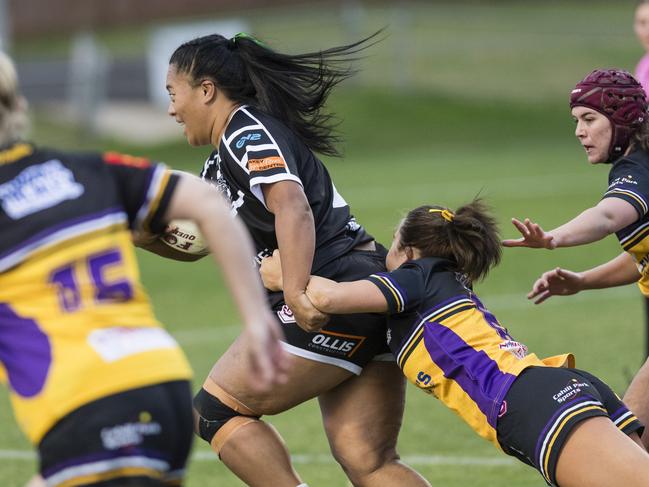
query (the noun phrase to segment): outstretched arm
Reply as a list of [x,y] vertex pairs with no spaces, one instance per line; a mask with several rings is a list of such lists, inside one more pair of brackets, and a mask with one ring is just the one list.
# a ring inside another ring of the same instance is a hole
[[[206,254],[193,254],[179,251],[161,241],[161,235],[148,233],[140,229],[131,231],[132,242],[135,246],[156,254],[162,257],[180,261],[196,261],[203,258]],[[176,170],[171,171],[185,178],[194,180],[201,181],[198,177],[187,172]],[[170,233],[173,229],[169,224],[164,231],[164,234]]]
[[251,374],[265,386],[284,379],[287,362],[280,343],[282,332],[275,318],[266,304],[266,295],[253,263],[254,251],[249,235],[241,223],[231,216],[229,204],[225,201],[216,188],[195,178],[181,176],[165,216],[166,220],[177,219],[190,219],[196,222],[207,241],[213,257],[222,270],[229,289],[235,301],[238,310],[244,322],[244,334],[246,338],[252,370]]
[[539,225],[527,219],[521,221],[513,218],[512,223],[521,234],[522,238],[503,240],[503,245],[507,247],[525,247],[553,249],[557,247],[567,247],[581,245],[597,241],[625,227],[638,220],[639,216],[634,207],[629,203],[619,198],[605,198],[594,207],[588,209],[567,223],[547,232],[542,229]]
[[575,294],[583,290],[594,289],[599,289],[630,284],[637,281],[640,277],[637,267],[630,254],[623,252],[611,261],[586,271],[578,273],[560,268],[554,269],[545,273],[535,282],[531,291],[528,295],[528,299],[534,300],[534,304],[539,304],[553,296],[570,295]]
[[323,312],[333,314],[368,313],[383,313],[388,311],[388,304],[385,298],[376,285],[369,281],[365,280],[346,282],[337,282],[317,276],[312,276],[307,287],[306,294],[316,308]]

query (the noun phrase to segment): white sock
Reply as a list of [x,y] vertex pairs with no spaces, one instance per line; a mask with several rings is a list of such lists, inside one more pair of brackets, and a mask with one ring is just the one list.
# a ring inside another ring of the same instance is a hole
[[295,487],[309,487],[308,484],[304,483],[302,483],[297,486]]

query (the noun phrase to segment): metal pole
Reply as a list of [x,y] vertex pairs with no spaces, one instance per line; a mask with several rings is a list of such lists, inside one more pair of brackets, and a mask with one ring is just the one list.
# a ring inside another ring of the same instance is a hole
[[10,37],[11,39],[9,12],[9,7],[8,0],[0,0],[0,50],[7,52],[11,49]]
[[84,32],[75,37],[72,48],[70,63],[68,94],[71,105],[76,108],[76,112],[83,130],[91,134],[97,133],[98,116],[99,110],[106,98],[106,79],[109,61],[105,49],[98,44],[93,33],[89,32]]

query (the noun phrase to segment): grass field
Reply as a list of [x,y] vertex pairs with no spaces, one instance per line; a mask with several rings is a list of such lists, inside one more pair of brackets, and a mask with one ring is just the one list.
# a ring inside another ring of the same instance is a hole
[[[464,32],[499,31],[507,38],[498,42],[512,51],[498,65],[512,73],[513,94],[496,92],[502,72],[485,74],[486,92],[479,91],[479,74],[467,76],[467,59],[461,55],[463,46],[449,45],[439,72],[448,74],[437,87],[396,92],[383,88],[352,87],[337,93],[331,105],[344,118],[341,128],[347,139],[345,159],[326,161],[339,190],[351,204],[356,216],[381,242],[388,243],[393,227],[404,210],[425,202],[457,206],[479,193],[489,201],[501,222],[504,236],[514,236],[509,218],[530,216],[550,229],[598,200],[606,185],[607,167],[590,167],[576,141],[565,101],[572,83],[594,66],[615,64],[612,51],[626,68],[637,53],[631,38],[621,34],[622,13],[599,3],[587,16],[601,28],[612,23],[609,49],[590,53],[586,65],[583,59],[571,63],[570,53],[580,52],[590,34],[583,24],[573,36],[567,19],[578,11],[574,3],[552,3],[552,14],[530,3],[527,22],[556,20],[557,32],[563,36],[560,60],[549,60],[543,73],[541,56],[533,64],[524,54],[532,41],[519,23],[526,15],[521,6],[496,10],[444,7],[430,22],[442,28],[455,12]],[[556,265],[578,270],[601,262],[617,254],[618,244],[611,238],[588,248],[550,251],[505,249],[503,262],[477,290],[486,304],[515,337],[540,356],[572,351],[577,355],[578,365],[603,378],[620,394],[643,359],[643,309],[639,293],[633,286],[550,300],[537,308],[524,298],[538,274]],[[409,387],[405,420],[400,439],[400,453],[436,486],[545,486],[537,472],[499,453],[433,399]],[[143,277],[158,313],[188,353],[199,384],[213,362],[238,333],[237,317],[219,278],[208,261],[191,264],[171,262],[140,252]],[[330,458],[314,400],[292,410],[268,419],[282,433],[295,457],[296,467],[310,486],[345,487],[345,477]],[[111,140],[89,141],[46,120],[36,125],[36,139],[44,143],[71,146],[101,145],[167,161],[173,167],[197,172],[210,149],[191,149],[182,141],[154,147],[128,147]],[[0,487],[22,486],[36,466],[29,447],[14,424],[5,392],[0,390]],[[196,443],[187,486],[242,486],[211,454],[204,444]],[[522,82],[537,95],[524,101]],[[553,29],[537,27],[538,36],[542,37]],[[538,82],[541,94],[528,84]],[[556,61],[562,69],[550,70]],[[539,74],[532,77],[532,63]],[[454,77],[464,79],[459,86]]]

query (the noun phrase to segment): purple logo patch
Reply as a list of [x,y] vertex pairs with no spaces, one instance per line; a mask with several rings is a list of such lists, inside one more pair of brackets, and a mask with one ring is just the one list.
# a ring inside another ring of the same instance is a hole
[[18,316],[7,303],[0,303],[0,360],[7,371],[10,387],[19,395],[26,398],[35,396],[43,389],[52,360],[51,346],[48,338],[33,319]]

